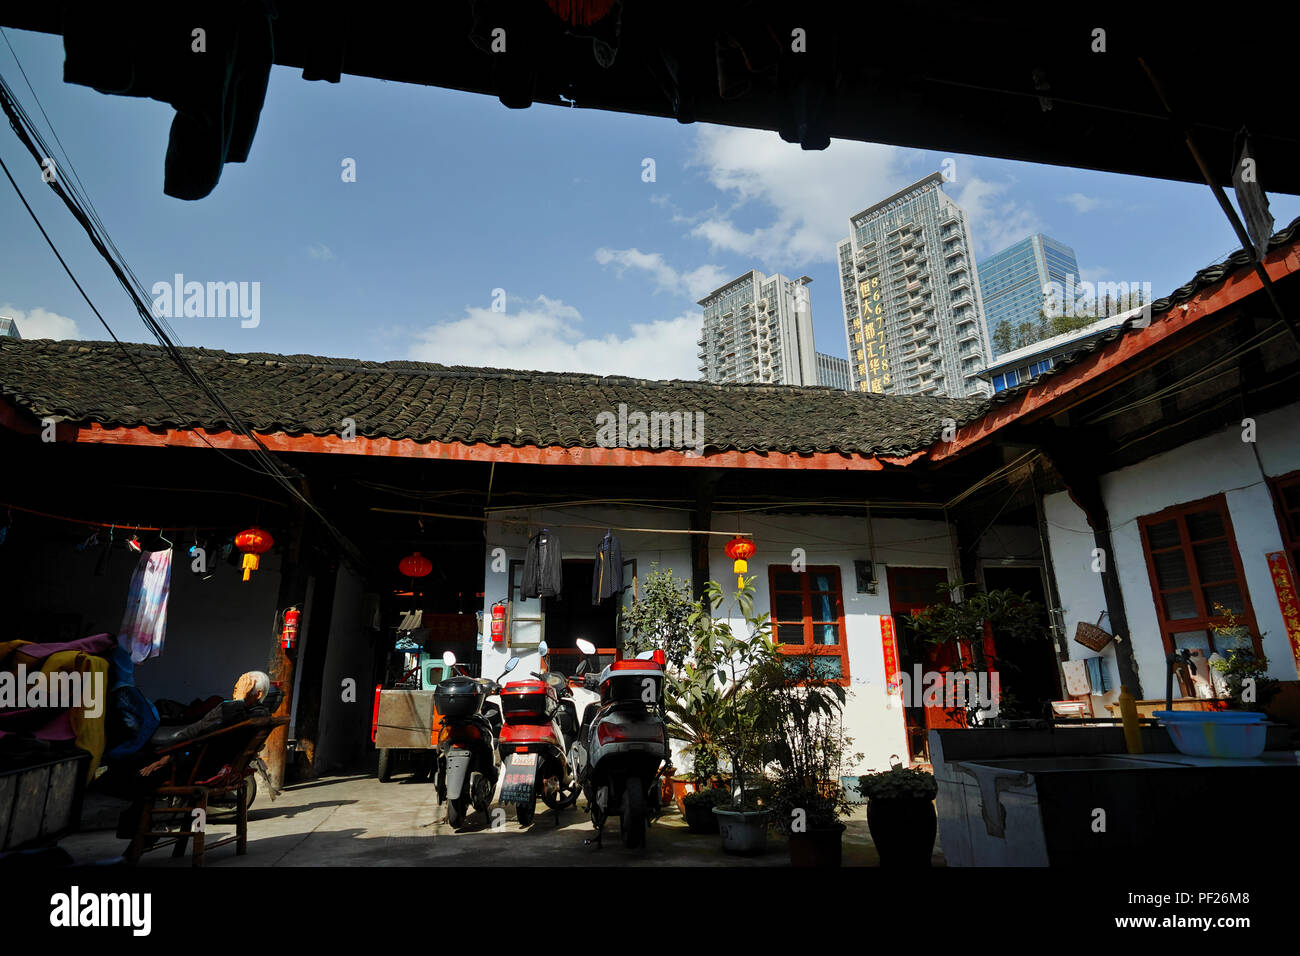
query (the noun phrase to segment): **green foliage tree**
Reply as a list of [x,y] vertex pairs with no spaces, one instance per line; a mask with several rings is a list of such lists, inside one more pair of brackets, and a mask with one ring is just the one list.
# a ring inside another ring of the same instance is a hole
[[1013,349],[1013,333],[1011,325],[1004,320],[995,328],[991,337],[992,344],[997,354],[1008,352]]
[[692,629],[690,618],[694,605],[688,583],[674,577],[671,569],[661,569],[654,564],[642,582],[643,588],[636,600],[621,610],[620,626],[625,633],[623,645],[625,656],[633,656],[647,650],[663,649],[671,668],[678,671],[683,667],[691,651]]

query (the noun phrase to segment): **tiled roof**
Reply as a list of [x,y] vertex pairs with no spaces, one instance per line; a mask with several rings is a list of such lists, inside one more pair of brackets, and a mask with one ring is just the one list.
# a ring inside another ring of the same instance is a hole
[[[426,441],[550,447],[597,447],[598,415],[626,404],[628,412],[703,414],[704,446],[724,451],[902,456],[936,442],[946,417],[962,425],[984,413],[988,400],[873,395],[826,388],[644,380],[622,377],[473,368],[404,361],[377,362],[298,355],[240,354],[186,347],[188,361],[247,425],[257,431],[338,435],[344,417],[355,419],[358,436]],[[0,397],[37,417],[54,416],[111,427],[134,426],[224,429],[229,426],[158,345],[84,341],[0,340]]]
[[[1026,390],[1074,365],[1130,332],[1142,316],[1138,314],[1082,345],[1076,350],[1057,360],[1052,368],[1014,387],[995,393],[990,402],[990,407],[1002,404],[1023,394]],[[1191,280],[1169,295],[1152,302],[1151,314],[1153,318],[1190,299],[1201,291],[1222,281],[1229,275],[1244,267],[1251,265],[1253,258],[1245,249],[1239,249],[1221,262],[1199,270]],[[1300,217],[1296,217],[1286,228],[1271,235],[1267,248],[1268,252],[1300,240]]]

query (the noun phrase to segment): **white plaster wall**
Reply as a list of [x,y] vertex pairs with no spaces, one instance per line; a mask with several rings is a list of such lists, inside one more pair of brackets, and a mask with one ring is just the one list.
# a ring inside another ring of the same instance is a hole
[[[1092,571],[1094,538],[1084,514],[1065,492],[1044,496],[1043,500],[1048,540],[1059,594],[1064,625],[1064,644],[1071,660],[1097,656],[1102,657],[1114,688],[1119,688],[1119,672],[1115,657],[1116,645],[1112,642],[1098,654],[1073,640],[1079,621],[1095,624],[1106,605],[1100,575]],[[1129,606],[1130,598],[1125,592],[1125,600],[1131,622],[1134,609]],[[1113,631],[1108,619],[1103,619],[1100,626],[1107,631]],[[1148,588],[1147,603],[1152,603]],[[1142,566],[1145,575],[1145,561]]]
[[[1164,653],[1137,519],[1173,506],[1224,493],[1250,598],[1273,678],[1295,680],[1298,674],[1264,555],[1283,548],[1272,499],[1250,444],[1243,441],[1241,428],[1233,427],[1102,477],[1101,486],[1110,517],[1114,554],[1144,694],[1149,697],[1164,694]],[[1074,621],[1092,619],[1104,605],[1099,575],[1091,571],[1093,535],[1082,513],[1062,492],[1044,498],[1057,577],[1066,611],[1071,657],[1086,657],[1092,653],[1072,641]],[[1256,438],[1264,470],[1271,478],[1300,468],[1300,406],[1294,405],[1260,416],[1256,421]],[[1113,665],[1113,644],[1104,653]]]
[[[712,530],[752,535],[758,549],[746,575],[754,579],[756,610],[770,612],[769,565],[789,565],[796,556],[793,549],[802,548],[805,564],[838,566],[845,607],[850,679],[845,714],[846,734],[854,739],[853,751],[864,753],[863,761],[848,771],[855,774],[889,767],[891,754],[906,759],[907,749],[903,715],[896,698],[886,694],[880,619],[890,614],[887,566],[940,567],[955,579],[950,536],[943,521],[874,518],[875,554],[869,549],[866,518],[853,516],[821,517],[753,515],[714,515]],[[546,525],[560,538],[564,559],[592,559],[605,530],[562,527],[566,523],[673,529],[689,529],[689,516],[680,512],[634,507],[593,507],[533,512],[512,524],[499,515],[487,524],[484,615],[489,618],[491,604],[507,595],[507,573],[493,570],[493,549],[503,547],[509,560],[522,560],[530,534]],[[618,531],[625,559],[637,558],[639,576],[645,576],[654,562],[691,582],[689,535]],[[986,536],[979,553],[987,560],[1036,557],[1040,549],[1035,531],[997,526]],[[728,537],[710,538],[710,576],[734,592],[736,575],[722,548]],[[483,674],[498,675],[511,653],[527,652],[527,646],[510,649],[484,640]],[[873,560],[879,588],[875,594],[857,594],[854,560]],[[537,669],[536,652],[522,654],[520,671]],[[745,624],[734,607],[727,616],[738,630]],[[684,769],[689,763],[678,758],[675,765]]]

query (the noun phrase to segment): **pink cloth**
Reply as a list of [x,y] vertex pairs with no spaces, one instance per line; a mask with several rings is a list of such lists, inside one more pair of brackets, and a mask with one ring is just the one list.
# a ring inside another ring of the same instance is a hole
[[169,592],[172,550],[143,552],[131,582],[126,609],[118,637],[119,645],[130,654],[135,663],[160,655],[165,637],[167,604]]

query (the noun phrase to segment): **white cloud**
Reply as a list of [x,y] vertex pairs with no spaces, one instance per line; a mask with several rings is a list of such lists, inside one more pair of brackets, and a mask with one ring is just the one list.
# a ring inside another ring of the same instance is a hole
[[1076,192],[1065,196],[1059,197],[1059,201],[1069,204],[1074,207],[1075,211],[1080,214],[1085,214],[1097,208],[1103,204],[1103,200],[1096,198],[1087,196],[1081,193]]
[[620,277],[626,269],[637,269],[647,272],[654,278],[656,291],[688,296],[696,301],[731,278],[722,267],[715,265],[703,265],[689,271],[679,271],[668,265],[660,253],[645,253],[635,248],[619,250],[600,248],[595,253],[596,260],[602,265],[614,264]]
[[[775,132],[703,125],[697,127],[696,149],[690,165],[705,166],[710,183],[736,200],[732,210],[710,212],[692,229],[692,235],[706,240],[715,249],[758,258],[766,268],[795,269],[812,262],[835,260],[835,244],[849,233],[849,217],[912,182],[905,168],[904,154],[897,147],[838,140],[824,151],[807,151],[781,140]],[[747,230],[733,222],[732,213],[749,203],[764,206],[773,214],[771,224]]]
[[973,234],[972,238],[978,255],[991,254],[1042,230],[1038,217],[1029,207],[1005,196],[1009,184],[967,176],[958,184],[960,191],[952,196],[966,212]]
[[14,319],[20,335],[24,339],[79,339],[83,337],[74,319],[54,313],[42,308],[38,308],[28,311],[21,311],[7,304],[0,307],[0,315]]
[[580,311],[560,301],[540,296],[531,301],[509,300],[504,314],[480,307],[467,307],[464,318],[440,323],[418,333],[410,355],[415,360],[446,364],[561,372],[582,372],[654,379],[699,379],[696,344],[702,325],[702,312],[687,312],[672,319],[633,324],[626,338],[611,333],[599,338],[584,336]]
[[326,245],[322,243],[312,245],[308,249],[308,253],[311,258],[322,261],[326,261],[334,259],[334,255],[331,249]]

